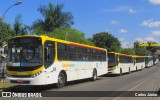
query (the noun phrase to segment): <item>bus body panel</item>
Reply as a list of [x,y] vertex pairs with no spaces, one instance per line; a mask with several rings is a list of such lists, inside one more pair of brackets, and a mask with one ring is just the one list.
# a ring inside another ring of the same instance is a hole
[[130,68],[130,71],[133,71],[133,64],[131,63],[125,64],[121,63],[117,66],[115,66],[116,68],[107,72],[111,73],[109,74],[120,74],[120,69],[122,69],[122,73],[128,73]]
[[120,74],[120,67],[119,69],[116,65],[117,68],[112,70],[110,70],[109,69],[108,74]]
[[145,67],[149,67],[153,66],[153,61],[154,60],[150,61],[145,65]]
[[137,69],[137,70],[141,70],[141,69],[145,68],[145,62],[140,62],[142,63],[136,63],[135,66]]

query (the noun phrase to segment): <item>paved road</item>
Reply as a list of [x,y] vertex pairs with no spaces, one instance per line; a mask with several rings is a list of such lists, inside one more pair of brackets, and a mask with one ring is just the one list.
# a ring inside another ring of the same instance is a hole
[[[146,68],[141,71],[134,72],[130,74],[126,74],[122,76],[116,76],[106,75],[98,78],[98,80],[94,82],[87,80],[72,82],[68,83],[65,87],[60,89],[56,89],[53,85],[45,87],[42,87],[36,88],[37,91],[43,91],[41,92],[52,91],[159,91],[160,85],[160,64],[158,64],[154,66],[149,68]],[[65,98],[59,97],[54,97],[55,99],[64,100],[64,99],[71,100],[82,100],[80,99],[87,100],[136,100],[160,100],[160,96],[159,98],[157,97],[120,97],[82,97],[84,98],[76,97],[69,97]],[[13,87],[6,90],[4,91],[23,91],[21,90],[28,91],[32,91],[36,89],[34,88],[36,87],[29,87],[20,86],[16,87]],[[48,98],[46,99],[50,99],[52,98]],[[35,99],[34,97],[33,99]],[[53,98],[51,99],[53,100]]]

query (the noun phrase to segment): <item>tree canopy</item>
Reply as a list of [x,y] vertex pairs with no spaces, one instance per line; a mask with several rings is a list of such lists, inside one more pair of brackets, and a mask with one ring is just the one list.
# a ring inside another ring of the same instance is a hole
[[30,27],[26,25],[23,24],[22,21],[21,17],[23,16],[19,15],[17,16],[16,16],[14,25],[13,26],[14,35],[18,36],[19,35],[24,35],[29,33],[30,29]]
[[5,23],[0,17],[0,39],[4,40],[5,41],[6,41],[14,35],[13,32],[13,31],[10,24]]
[[120,41],[115,37],[113,35],[106,32],[102,32],[94,34],[92,40],[98,48],[99,47],[100,47],[108,49],[108,51],[112,51],[117,52],[120,50],[120,45],[121,47]]
[[[47,34],[45,35],[56,38],[70,41],[84,44],[93,45],[94,45],[94,44],[91,39],[89,39],[85,38],[85,34],[75,29],[71,28],[56,28],[54,31],[50,32]],[[35,34],[39,35],[43,35],[44,33],[44,31],[42,30],[40,30],[35,33]]]
[[135,55],[139,55],[144,56],[149,54],[149,52],[146,47],[140,47],[139,44],[141,42],[137,41],[135,43],[134,41],[135,54]]
[[134,48],[123,48],[119,51],[124,54],[135,55],[135,51]]
[[146,43],[150,45],[147,47],[146,48],[147,50],[153,53],[157,52],[156,51],[157,46],[152,46],[152,44],[159,44],[155,42],[150,42],[152,41]]
[[34,30],[41,29],[45,31],[46,32],[52,32],[54,29],[59,28],[63,28],[70,27],[73,23],[73,17],[71,13],[69,12],[64,12],[62,11],[63,7],[63,4],[58,4],[55,6],[51,3],[49,3],[48,6],[41,5],[38,9],[38,11],[42,14],[44,18],[43,20],[41,19],[39,19],[33,23],[33,26]]

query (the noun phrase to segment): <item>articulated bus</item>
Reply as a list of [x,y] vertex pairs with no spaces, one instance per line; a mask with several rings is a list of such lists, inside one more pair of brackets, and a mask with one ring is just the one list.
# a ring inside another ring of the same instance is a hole
[[153,57],[151,56],[145,56],[145,67],[149,67],[153,66]]
[[145,56],[135,56],[137,55],[133,56],[134,60],[134,68],[136,68],[136,72],[138,70],[143,70],[141,69],[145,68]]
[[103,48],[95,47],[68,41],[47,37],[49,36],[37,36],[27,35],[25,36],[18,36],[13,38],[9,40],[8,45],[8,60],[6,68],[6,81],[9,83],[25,85],[43,85],[56,83],[56,86],[60,88],[64,86],[66,82],[76,80],[89,78],[93,80],[96,80],[98,75],[99,76],[107,73],[108,69],[107,50]]
[[133,57],[130,55],[124,54],[113,52],[108,52],[107,56],[108,54],[108,73],[111,74],[117,74],[122,75],[124,73],[130,73],[134,68],[133,61]]

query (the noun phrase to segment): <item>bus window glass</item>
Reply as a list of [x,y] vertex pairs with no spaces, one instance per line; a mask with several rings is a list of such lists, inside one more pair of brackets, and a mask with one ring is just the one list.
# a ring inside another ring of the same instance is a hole
[[9,46],[8,52],[9,50],[8,58],[9,56],[9,62],[16,63],[20,63],[15,66],[34,66],[41,65],[42,63],[42,46],[38,46],[34,45],[35,46],[31,45],[33,46],[29,45],[12,45],[14,46]]
[[111,67],[116,66],[116,61],[115,54],[113,53],[108,53],[108,67]]

